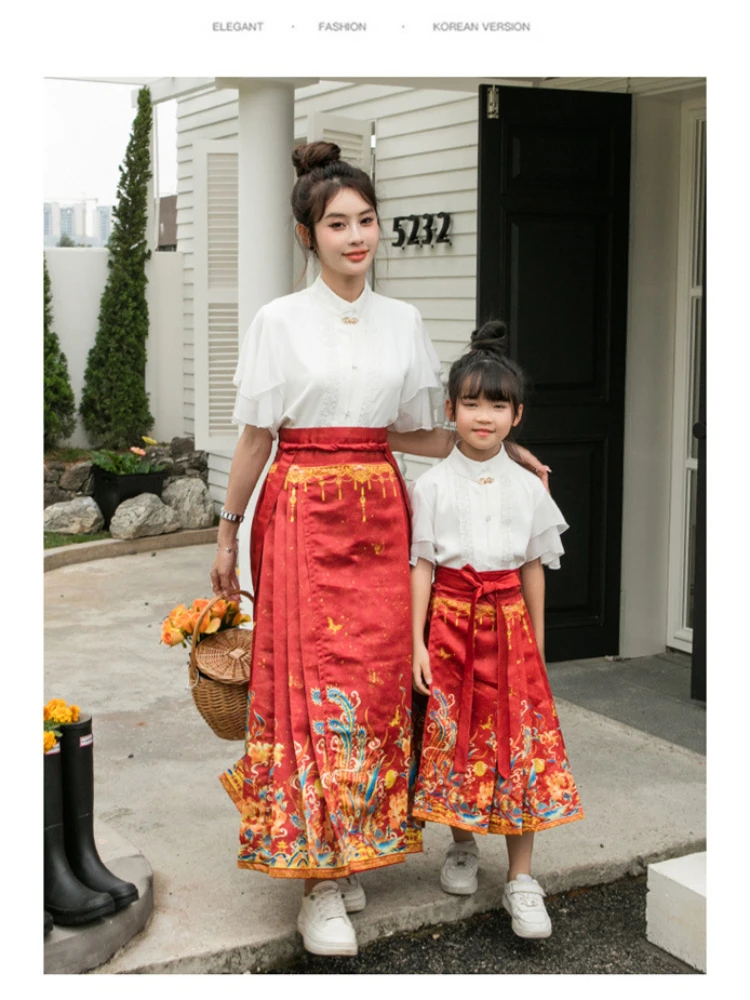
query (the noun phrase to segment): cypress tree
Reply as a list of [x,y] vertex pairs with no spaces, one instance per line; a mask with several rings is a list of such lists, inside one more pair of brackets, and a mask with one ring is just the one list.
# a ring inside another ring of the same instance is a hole
[[117,204],[113,209],[114,222],[109,241],[108,279],[101,299],[98,326],[95,342],[88,355],[80,412],[85,428],[95,446],[116,449],[124,448],[137,441],[152,428],[154,421],[150,411],[145,387],[146,343],[149,323],[146,296],[147,280],[145,266],[151,254],[146,239],[152,111],[149,88],[142,88],[138,95],[138,106],[120,175]]
[[52,327],[53,322],[51,285],[45,257],[43,257],[44,310],[43,315],[44,341],[44,451],[54,448],[59,441],[67,439],[75,430],[75,401],[70,382],[66,356],[61,349],[59,339]]

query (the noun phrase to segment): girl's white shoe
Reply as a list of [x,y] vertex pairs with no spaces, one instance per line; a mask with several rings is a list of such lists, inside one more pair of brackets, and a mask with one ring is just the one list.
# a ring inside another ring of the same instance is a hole
[[462,842],[454,842],[447,852],[440,874],[440,883],[443,890],[451,894],[468,895],[476,893],[478,885],[477,875],[478,867],[478,845],[472,840]]
[[336,884],[340,891],[344,901],[345,908],[347,913],[358,912],[364,909],[366,904],[366,896],[363,887],[362,887],[356,874],[353,874],[347,877],[337,879]]
[[506,883],[503,893],[503,906],[512,915],[512,929],[515,934],[523,938],[534,939],[548,938],[551,934],[553,928],[544,903],[545,892],[538,882],[528,874],[519,874],[515,880]]
[[303,897],[302,903],[297,922],[297,927],[303,939],[305,949],[309,952],[320,955],[357,955],[358,949],[355,931],[347,915],[342,895],[334,882],[326,880],[318,883],[309,894]]

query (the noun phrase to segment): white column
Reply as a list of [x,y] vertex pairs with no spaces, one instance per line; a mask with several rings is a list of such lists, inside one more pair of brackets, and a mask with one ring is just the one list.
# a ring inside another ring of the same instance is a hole
[[[238,296],[240,337],[244,334],[258,309],[267,302],[292,291],[293,267],[290,196],[294,179],[291,157],[294,135],[294,87],[292,83],[256,80],[241,80],[238,87],[239,96],[238,261],[239,285]],[[239,574],[242,589],[251,590],[249,558],[250,526],[264,472],[246,510],[246,518],[239,531]],[[252,607],[243,600],[243,611],[252,614]]]
[[290,196],[294,178],[291,156],[294,134],[294,86],[290,83],[243,79],[239,87],[239,219],[239,329],[245,331],[258,309],[267,302],[292,290],[292,256]]

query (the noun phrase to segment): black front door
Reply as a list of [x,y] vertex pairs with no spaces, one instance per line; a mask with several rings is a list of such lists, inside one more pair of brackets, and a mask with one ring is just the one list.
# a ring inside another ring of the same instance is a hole
[[561,570],[547,573],[546,649],[548,661],[617,654],[619,645],[626,315],[627,306],[631,103],[628,95],[482,86],[480,90],[478,242],[478,324],[490,318],[503,318],[510,327],[510,353],[528,373],[534,386],[521,441],[553,469],[550,488],[571,527],[563,538],[566,550]]

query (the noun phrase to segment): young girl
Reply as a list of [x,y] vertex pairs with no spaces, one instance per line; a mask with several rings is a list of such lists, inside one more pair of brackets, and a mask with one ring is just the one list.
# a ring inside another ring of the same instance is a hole
[[505,834],[510,865],[502,903],[512,916],[512,931],[524,938],[544,938],[552,933],[540,884],[530,875],[534,832],[584,817],[569,766],[544,665],[544,565],[559,569],[560,535],[567,527],[562,514],[538,478],[511,460],[504,443],[523,417],[524,375],[516,364],[504,356],[505,325],[492,321],[473,333],[471,347],[450,369],[446,413],[455,423],[459,440],[450,456],[422,475],[412,486],[413,531],[411,553],[414,686],[429,697],[412,815],[451,826],[454,840],[441,870],[441,888],[455,894],[472,894],[477,888],[478,849],[473,832]]

